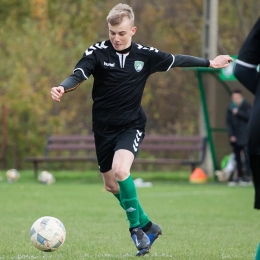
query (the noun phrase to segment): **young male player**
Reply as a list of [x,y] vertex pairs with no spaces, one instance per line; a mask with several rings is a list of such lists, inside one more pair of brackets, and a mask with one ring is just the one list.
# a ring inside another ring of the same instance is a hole
[[255,95],[254,105],[253,106],[248,126],[248,152],[250,160],[250,165],[252,173],[255,192],[254,208],[260,210],[260,73],[256,69],[260,62],[260,19],[259,17],[248,36],[240,49],[234,72],[238,80],[251,92]]
[[155,239],[163,233],[161,227],[151,221],[143,209],[139,201],[134,183],[130,174],[130,169],[144,136],[146,121],[146,117],[141,105],[141,99],[147,78],[153,73],[160,71],[167,71],[173,67],[191,67],[196,66],[218,68],[227,67],[232,60],[228,55],[218,56],[213,60],[183,55],[172,55],[158,50],[152,47],[148,47],[132,42],[132,38],[137,29],[134,25],[134,14],[132,8],[125,4],[117,4],[109,13],[107,18],[109,33],[109,40],[96,43],[87,49],[75,67],[74,72],[57,87],[51,89],[52,100],[59,102],[63,94],[75,89],[92,74],[94,78],[92,94],[93,100],[92,120],[96,151],[100,171],[103,177],[105,189],[115,195],[126,213],[129,223],[129,228],[132,239],[138,250],[137,256],[145,255],[149,250]]

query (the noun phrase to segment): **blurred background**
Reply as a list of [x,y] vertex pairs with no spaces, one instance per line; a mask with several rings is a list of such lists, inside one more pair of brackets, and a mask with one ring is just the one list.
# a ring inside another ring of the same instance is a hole
[[[60,103],[54,103],[49,95],[51,87],[56,86],[72,73],[74,66],[88,47],[96,42],[108,39],[106,17],[109,11],[119,1],[83,0],[0,0],[0,58],[0,97],[1,137],[0,141],[1,155],[1,169],[11,168],[22,169],[26,167],[23,158],[28,155],[42,155],[47,137],[53,134],[91,134],[91,110],[92,102],[91,95],[93,79],[92,77],[81,85],[78,89],[65,95]],[[196,56],[205,56],[204,42],[205,28],[205,6],[215,0],[179,0],[129,0],[124,2],[133,7],[136,18],[137,33],[132,41],[148,46],[152,46],[163,51],[175,54],[184,54]],[[199,134],[204,126],[201,122],[201,102],[197,79],[194,71],[175,68],[166,73],[156,73],[149,78],[144,93],[142,104],[148,119],[146,133],[193,135]],[[258,0],[216,0],[217,6],[215,13],[217,18],[216,41],[216,50],[217,54],[237,55],[239,48],[259,15],[260,5]],[[216,129],[213,137],[216,148],[217,164],[226,153],[231,150],[225,130],[225,112],[230,100],[228,93],[221,87],[219,82],[210,80],[205,76],[205,89],[211,126]],[[231,88],[242,88],[248,102],[252,103],[252,97],[237,81],[227,82]]]

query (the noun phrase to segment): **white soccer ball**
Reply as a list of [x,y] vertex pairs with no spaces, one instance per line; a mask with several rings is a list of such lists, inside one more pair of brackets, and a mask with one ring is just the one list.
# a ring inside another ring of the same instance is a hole
[[35,221],[32,226],[30,230],[30,238],[33,245],[38,249],[45,252],[51,252],[55,251],[62,246],[65,241],[66,235],[66,231],[64,226],[62,222],[58,219],[54,217],[48,216],[44,216]]
[[53,175],[50,172],[46,171],[42,171],[38,177],[38,181],[44,184],[48,184],[47,185],[55,183],[55,179]]
[[20,177],[20,176],[19,172],[15,169],[11,169],[7,171],[6,174],[6,175],[8,182],[13,182],[17,181]]

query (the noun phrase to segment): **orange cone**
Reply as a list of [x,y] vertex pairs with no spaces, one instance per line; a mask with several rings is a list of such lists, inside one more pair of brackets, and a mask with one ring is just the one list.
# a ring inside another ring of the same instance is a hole
[[192,173],[189,178],[189,181],[192,183],[199,184],[207,182],[207,176],[205,172],[200,168],[195,168],[195,169]]

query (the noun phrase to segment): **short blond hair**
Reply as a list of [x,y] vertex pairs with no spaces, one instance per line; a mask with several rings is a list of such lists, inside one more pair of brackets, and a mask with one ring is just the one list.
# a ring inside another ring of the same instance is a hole
[[133,27],[134,25],[134,13],[132,7],[128,6],[130,5],[119,3],[121,4],[118,4],[111,9],[107,17],[107,22],[113,26],[118,25],[121,23],[124,18],[124,17],[128,17],[132,24]]

